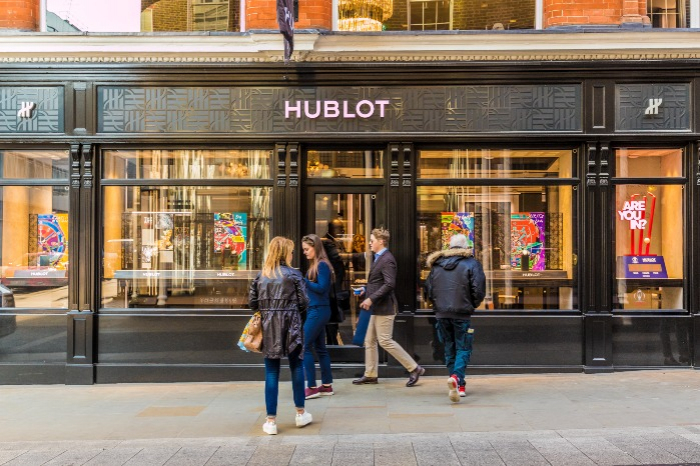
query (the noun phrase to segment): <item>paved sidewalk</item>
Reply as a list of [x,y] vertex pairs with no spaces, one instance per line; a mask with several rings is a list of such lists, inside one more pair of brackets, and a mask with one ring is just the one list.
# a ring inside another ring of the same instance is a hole
[[266,436],[260,429],[265,416],[262,382],[97,385],[91,386],[0,386],[1,407],[0,414],[0,464],[15,465],[276,465],[299,464],[326,465],[569,465],[700,464],[700,370],[626,372],[590,375],[579,374],[470,376],[466,398],[456,405],[449,402],[444,377],[425,377],[413,388],[404,387],[405,379],[381,379],[379,385],[353,386],[348,379],[335,381],[336,396],[307,401],[307,408],[314,416],[314,423],[302,429],[294,427],[290,383],[281,384],[278,436]]

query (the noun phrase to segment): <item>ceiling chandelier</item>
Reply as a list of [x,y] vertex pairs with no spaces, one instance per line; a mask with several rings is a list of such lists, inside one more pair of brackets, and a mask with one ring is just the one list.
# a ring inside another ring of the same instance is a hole
[[338,8],[339,14],[338,29],[342,31],[382,31],[382,23],[393,15],[393,0],[339,0]]

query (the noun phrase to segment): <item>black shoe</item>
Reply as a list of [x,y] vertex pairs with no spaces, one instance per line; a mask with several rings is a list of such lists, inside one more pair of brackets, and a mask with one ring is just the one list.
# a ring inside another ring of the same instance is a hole
[[418,381],[420,377],[421,376],[425,373],[425,369],[419,365],[409,374],[409,379],[406,384],[407,387],[411,387],[415,385]]
[[376,377],[367,377],[363,375],[363,376],[358,379],[352,381],[352,383],[356,385],[367,384],[378,384],[378,378]]

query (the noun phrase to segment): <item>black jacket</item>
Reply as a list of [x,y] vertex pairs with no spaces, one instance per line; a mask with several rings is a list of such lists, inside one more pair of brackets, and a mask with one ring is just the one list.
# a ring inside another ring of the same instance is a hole
[[396,315],[398,308],[398,303],[394,291],[396,285],[397,269],[396,261],[392,253],[387,249],[372,265],[368,276],[364,298],[369,297],[372,301],[371,313],[375,315]]
[[470,249],[454,248],[433,253],[427,258],[427,265],[432,268],[424,286],[427,299],[431,300],[437,318],[467,319],[472,314],[473,310],[479,306],[485,297],[485,276],[482,266],[474,257]]
[[251,284],[249,294],[249,303],[252,310],[261,311],[263,332],[263,346],[262,350],[265,357],[272,359],[279,359],[287,356],[298,347],[303,347],[303,323],[301,314],[305,311],[308,305],[308,299],[303,281],[303,277],[299,271],[285,265],[280,266],[281,277],[268,278],[259,274]]

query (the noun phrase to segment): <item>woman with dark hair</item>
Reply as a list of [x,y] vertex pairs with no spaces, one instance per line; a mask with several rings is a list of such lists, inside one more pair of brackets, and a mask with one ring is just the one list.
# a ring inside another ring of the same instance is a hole
[[[307,384],[305,399],[313,399],[322,396],[329,396],[334,394],[332,387],[331,363],[325,342],[325,328],[331,316],[330,299],[331,288],[333,284],[333,270],[325,251],[321,238],[314,234],[302,237],[302,250],[309,263],[309,268],[304,281],[309,299],[306,320],[304,324],[304,366]],[[322,386],[316,384],[315,362],[312,350],[316,352],[321,370]]]
[[266,258],[261,271],[253,281],[250,288],[249,301],[252,311],[261,311],[263,334],[262,350],[265,364],[265,398],[267,413],[267,418],[263,428],[264,432],[271,435],[278,434],[276,421],[279,385],[280,362],[283,357],[288,357],[291,374],[294,401],[296,409],[296,427],[302,427],[312,422],[312,415],[305,411],[304,378],[302,362],[303,338],[303,327],[301,314],[307,307],[308,301],[301,273],[288,265],[292,259],[294,244],[291,240],[283,237],[276,237],[271,240]]

